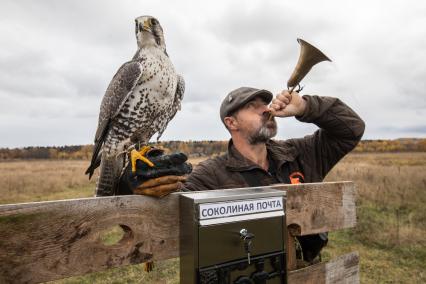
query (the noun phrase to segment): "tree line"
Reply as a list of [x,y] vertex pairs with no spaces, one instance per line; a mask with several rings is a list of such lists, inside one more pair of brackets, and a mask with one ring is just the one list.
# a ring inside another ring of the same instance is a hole
[[[52,146],[40,147],[8,148],[0,148],[0,160],[31,159],[50,159],[71,160],[90,159],[92,154],[93,145],[76,145],[72,146]],[[165,141],[149,144],[152,146],[163,148],[167,153],[178,152],[186,153],[190,157],[214,156],[226,152],[228,141],[215,141],[209,140],[207,141]],[[426,139],[404,138],[405,139],[385,140],[364,140],[360,142],[354,151],[360,153],[367,152],[426,152]]]

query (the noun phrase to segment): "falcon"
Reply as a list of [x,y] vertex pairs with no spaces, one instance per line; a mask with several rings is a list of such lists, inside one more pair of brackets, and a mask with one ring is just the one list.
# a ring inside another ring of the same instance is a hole
[[140,159],[149,165],[154,166],[144,155],[149,148],[146,146],[150,139],[157,133],[157,141],[159,140],[167,125],[181,107],[185,87],[183,77],[177,74],[167,52],[162,28],[158,20],[151,16],[142,16],[135,19],[136,29],[135,28],[138,49],[132,60],[123,64],[114,76],[107,89],[101,103],[97,130],[95,135],[94,148],[91,163],[86,172],[90,179],[95,169],[100,165],[100,170],[96,188],[96,196],[114,195],[117,190],[119,178],[126,165],[128,154],[131,150],[131,162],[134,169],[136,159]]

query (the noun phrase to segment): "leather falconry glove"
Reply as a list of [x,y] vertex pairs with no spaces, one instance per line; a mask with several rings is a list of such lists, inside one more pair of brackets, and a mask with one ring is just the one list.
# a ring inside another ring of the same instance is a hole
[[183,184],[186,180],[186,176],[181,176],[167,175],[169,176],[164,176],[148,180],[140,185],[140,186],[133,190],[134,194],[146,195],[150,196],[159,197],[163,197],[167,195],[172,192],[179,191],[183,188]]
[[[138,159],[133,167],[130,160],[120,179],[119,190],[118,194],[122,195],[131,194],[138,194],[156,197],[163,197],[172,192],[178,191],[183,187],[183,183],[186,179],[185,175],[191,173],[192,169],[192,165],[187,162],[187,156],[183,153],[176,153],[168,155],[164,155],[164,151],[157,148],[152,148],[152,149],[143,154],[146,159],[140,160]],[[148,159],[153,164],[147,164],[144,160]]]

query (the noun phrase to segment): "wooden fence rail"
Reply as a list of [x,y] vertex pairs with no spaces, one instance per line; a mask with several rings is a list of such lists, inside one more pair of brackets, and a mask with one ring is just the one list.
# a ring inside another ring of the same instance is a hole
[[[144,196],[117,196],[5,205],[0,205],[0,283],[36,283],[99,271],[114,267],[144,262],[150,260],[163,260],[179,256],[179,212],[178,205],[179,193],[174,193],[164,198],[156,199]],[[268,187],[287,191],[286,217],[292,236],[332,231],[355,226],[356,222],[355,201],[355,190],[353,182],[334,182],[293,185],[276,185]],[[289,273],[289,283],[358,283],[358,254],[352,253],[327,263],[322,263]],[[118,224],[124,230],[124,236],[118,243],[110,246],[105,245],[100,239],[102,233]],[[293,270],[293,249],[289,246],[289,264]]]

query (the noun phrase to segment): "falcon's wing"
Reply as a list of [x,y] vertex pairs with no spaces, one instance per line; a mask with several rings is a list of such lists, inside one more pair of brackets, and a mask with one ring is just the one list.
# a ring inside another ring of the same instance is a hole
[[178,110],[180,110],[181,101],[182,101],[184,95],[185,89],[185,83],[184,79],[181,75],[177,75],[178,77],[178,82],[175,97],[174,105],[178,105]]
[[185,82],[182,76],[181,75],[177,75],[177,86],[174,99],[173,104],[170,111],[170,115],[163,125],[160,128],[159,133],[158,131],[157,141],[158,141],[165,130],[169,122],[173,119],[177,112],[177,111],[181,109],[181,102],[183,98],[185,89]]
[[90,166],[86,171],[90,178],[99,164],[97,161],[99,153],[105,140],[111,124],[114,118],[120,110],[142,74],[141,64],[137,61],[130,61],[122,65],[114,76],[109,85],[103,98],[100,109],[98,127],[95,136],[95,143]]

